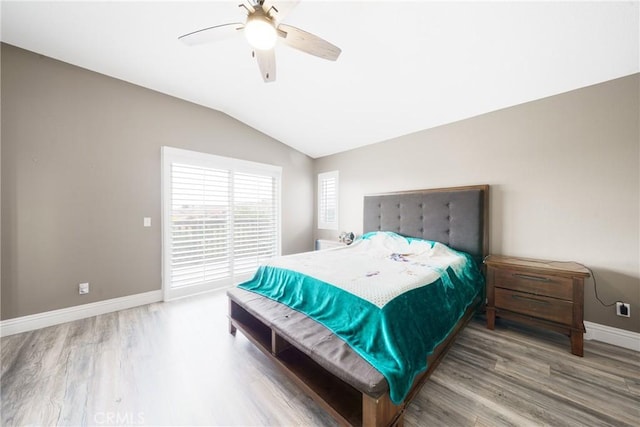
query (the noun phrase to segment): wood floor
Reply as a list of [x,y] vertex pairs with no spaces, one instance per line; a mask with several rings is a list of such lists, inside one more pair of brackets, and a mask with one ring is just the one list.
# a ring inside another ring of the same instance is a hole
[[[1,421],[3,426],[36,425],[334,425],[333,420],[283,376],[268,359],[240,334],[234,337],[229,334],[226,320],[227,302],[224,293],[213,293],[166,303],[159,303],[3,338],[1,342]],[[410,406],[405,417],[406,426],[517,426],[536,425],[571,426],[640,425],[640,354],[597,342],[585,341],[585,358],[570,355],[568,339],[560,335],[518,328],[514,324],[498,323],[495,331],[486,330],[482,318],[477,318],[463,331],[447,356]]]

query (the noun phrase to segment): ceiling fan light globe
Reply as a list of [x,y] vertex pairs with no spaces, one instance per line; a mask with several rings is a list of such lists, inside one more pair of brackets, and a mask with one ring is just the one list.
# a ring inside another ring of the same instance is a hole
[[269,20],[261,16],[254,16],[247,21],[244,29],[244,33],[247,40],[252,47],[259,50],[267,50],[271,49],[275,46],[277,39],[277,33],[275,28]]

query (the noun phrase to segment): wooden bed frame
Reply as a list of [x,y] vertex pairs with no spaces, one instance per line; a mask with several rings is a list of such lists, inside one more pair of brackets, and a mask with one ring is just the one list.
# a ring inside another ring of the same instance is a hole
[[[404,413],[407,406],[420,390],[422,386],[441,361],[459,333],[483,304],[484,295],[480,295],[468,308],[449,336],[440,344],[428,358],[428,369],[416,377],[412,387],[405,400],[399,405],[394,405],[390,400],[388,392],[378,398],[372,397],[360,391],[326,370],[303,352],[297,348],[295,343],[289,343],[275,327],[271,327],[230,298],[229,303],[229,332],[234,335],[238,329],[292,380],[342,425],[374,427],[391,426],[402,426]],[[395,204],[395,197],[405,195],[411,197],[417,194],[452,193],[480,190],[482,198],[478,225],[474,227],[479,229],[480,247],[477,252],[471,254],[477,257],[486,257],[488,250],[488,185],[482,185],[386,194],[371,197],[392,197]],[[428,237],[428,232],[416,236],[417,232],[411,232],[414,237]],[[379,226],[365,225],[365,232]],[[389,231],[402,231],[400,226]],[[446,234],[452,234],[448,228]],[[379,218],[381,214],[373,216]],[[376,200],[376,206],[380,207]]]

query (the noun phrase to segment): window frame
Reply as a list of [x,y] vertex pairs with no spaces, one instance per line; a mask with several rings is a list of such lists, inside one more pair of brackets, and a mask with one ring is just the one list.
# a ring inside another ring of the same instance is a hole
[[[317,174],[317,228],[324,230],[338,230],[339,220],[339,173],[338,169],[333,171],[325,172]],[[330,180],[334,180],[334,188],[335,188],[332,201],[335,208],[334,221],[327,221],[328,212],[323,212],[323,208],[327,205],[324,201],[326,198],[324,182]]]
[[[166,146],[162,146],[161,151],[161,214],[162,230],[161,234],[162,256],[161,262],[162,268],[162,285],[163,297],[165,301],[199,293],[232,286],[244,280],[249,280],[253,274],[234,275],[233,266],[229,278],[201,284],[172,288],[171,279],[172,242],[171,238],[172,224],[172,163],[191,165],[197,167],[230,170],[232,177],[235,172],[269,176],[275,179],[274,189],[276,224],[275,248],[277,256],[281,255],[282,225],[281,207],[282,203],[282,167],[278,166],[210,154]],[[233,192],[230,192],[230,232],[233,237]],[[229,249],[229,256],[233,258],[233,242]]]

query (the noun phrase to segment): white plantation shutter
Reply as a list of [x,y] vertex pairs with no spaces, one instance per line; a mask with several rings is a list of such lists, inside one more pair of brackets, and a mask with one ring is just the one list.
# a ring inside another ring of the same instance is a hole
[[321,182],[321,194],[320,207],[322,214],[322,221],[326,223],[331,223],[335,222],[336,196],[336,183],[334,178],[330,178],[328,179],[323,179]]
[[265,260],[276,255],[277,251],[277,224],[275,192],[275,181],[273,177],[261,175],[244,173],[235,173],[233,183],[233,205],[234,209],[233,216],[233,248],[234,270],[237,274],[252,273]]
[[172,190],[171,219],[171,287],[177,287],[198,284],[231,277],[230,253],[231,239],[229,225],[230,213],[229,186],[231,175],[229,171],[204,168],[174,163],[171,167]]
[[335,171],[318,174],[318,228],[323,229],[327,229],[338,230],[338,171]]
[[280,238],[279,195],[281,168],[262,164],[163,147],[163,282],[165,300],[232,284],[251,277],[259,265],[269,258],[278,255]]

